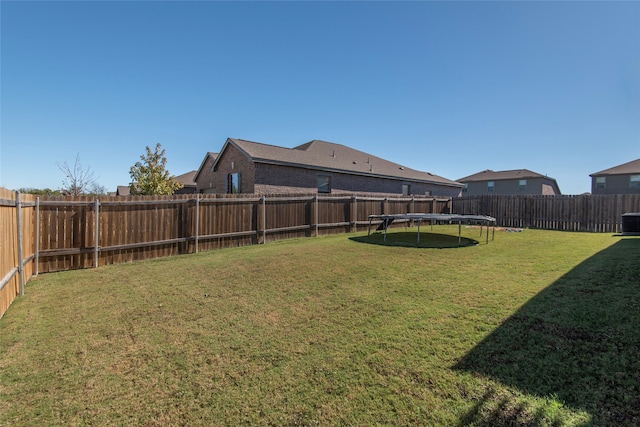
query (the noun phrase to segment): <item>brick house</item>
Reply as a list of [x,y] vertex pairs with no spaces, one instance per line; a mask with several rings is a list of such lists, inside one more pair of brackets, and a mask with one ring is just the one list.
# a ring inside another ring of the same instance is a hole
[[560,195],[561,193],[556,180],[550,177],[525,169],[516,169],[518,170],[497,171],[487,170],[456,180],[464,185],[462,192],[462,196],[468,196],[492,194],[511,195],[519,194],[534,195]]
[[196,188],[196,184],[194,178],[197,172],[195,169],[191,171],[178,176],[173,177],[176,181],[181,183],[184,185],[180,189],[176,190],[174,194],[194,194],[197,192]]
[[312,193],[333,194],[372,193],[414,195],[457,196],[463,184],[426,172],[418,171],[342,145],[318,140],[314,140],[293,148],[287,148],[232,138],[228,138],[219,153],[208,152],[195,176],[197,191],[201,193],[305,194]]
[[590,175],[592,181],[591,186],[591,190],[592,194],[640,194],[640,158],[620,165],[591,174]]

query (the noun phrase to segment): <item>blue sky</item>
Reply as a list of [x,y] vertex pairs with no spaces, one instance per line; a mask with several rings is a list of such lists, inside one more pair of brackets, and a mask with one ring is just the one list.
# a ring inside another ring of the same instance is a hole
[[287,147],[318,139],[339,143],[419,170],[428,171],[454,180],[484,170],[528,169],[556,178],[564,195],[590,191],[590,174],[640,157],[640,2],[206,2],[25,2],[1,1],[0,6],[1,31],[0,72],[0,186],[11,189],[24,187],[61,188],[63,177],[56,163],[73,163],[78,153],[83,167],[89,167],[108,191],[129,183],[129,169],[146,150],[159,142],[166,151],[169,172],[178,175],[198,168],[207,151],[218,151],[228,136]]

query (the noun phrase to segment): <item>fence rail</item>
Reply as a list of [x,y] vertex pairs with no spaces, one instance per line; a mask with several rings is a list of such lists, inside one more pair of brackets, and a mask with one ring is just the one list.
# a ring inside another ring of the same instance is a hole
[[622,232],[622,214],[630,212],[640,212],[640,194],[621,194],[617,195],[538,196],[530,195],[495,195],[473,196],[452,199],[452,211],[456,213],[465,214],[488,215],[496,218],[498,225],[508,227],[549,229],[563,231],[607,232],[616,233]]

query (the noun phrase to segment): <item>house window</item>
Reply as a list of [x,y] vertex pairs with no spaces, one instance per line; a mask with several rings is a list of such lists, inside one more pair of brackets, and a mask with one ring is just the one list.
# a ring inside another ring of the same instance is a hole
[[596,188],[598,189],[602,189],[606,188],[606,177],[596,177]]
[[318,176],[317,179],[317,185],[318,193],[331,193],[331,177],[329,176]]
[[494,183],[493,181],[489,181],[488,184],[487,191],[489,192],[493,192],[494,190]]
[[226,185],[228,194],[237,194],[241,192],[241,177],[239,172],[235,173],[229,174],[227,176],[227,185]]
[[640,188],[640,175],[633,175],[631,176],[630,177],[630,188]]
[[526,179],[523,179],[519,180],[519,190],[522,191],[526,191],[527,189],[527,181]]
[[462,189],[462,191],[463,193],[467,193],[468,191],[468,183],[465,183]]
[[410,184],[402,184],[402,194],[403,196],[407,196],[411,194],[411,188]]

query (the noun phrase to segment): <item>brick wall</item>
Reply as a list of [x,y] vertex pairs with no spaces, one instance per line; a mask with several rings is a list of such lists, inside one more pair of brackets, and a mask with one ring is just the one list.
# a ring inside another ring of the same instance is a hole
[[256,164],[255,171],[256,182],[255,187],[255,192],[265,194],[280,194],[313,193],[317,192],[317,181],[319,176],[329,176],[331,180],[331,194],[374,193],[402,195],[403,184],[410,184],[410,195],[428,195],[454,197],[460,193],[459,189],[432,184],[418,183],[400,180],[353,175],[334,172],[326,172],[296,167],[262,164]]
[[217,171],[212,171],[213,162],[210,158],[206,161],[198,178],[197,187],[198,192],[205,193],[213,193],[222,194],[226,192],[226,182],[228,174],[239,172],[241,175],[241,193],[254,193],[254,186],[255,168],[253,162],[245,155],[229,144],[222,154],[220,154],[217,165]]
[[208,155],[197,177],[198,181],[196,183],[197,193],[216,193],[214,185],[213,187],[214,179],[214,174],[212,170],[213,162],[214,160]]

